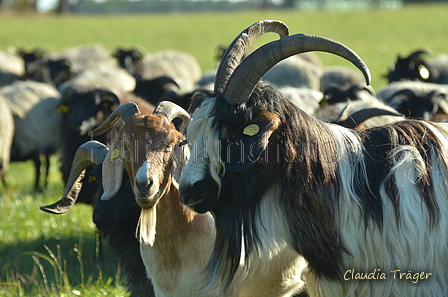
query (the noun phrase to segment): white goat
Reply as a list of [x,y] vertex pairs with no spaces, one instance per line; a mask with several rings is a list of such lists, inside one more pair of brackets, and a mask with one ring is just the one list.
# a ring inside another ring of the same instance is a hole
[[6,100],[1,95],[0,97],[0,139],[2,140],[0,144],[0,177],[1,181],[5,184],[6,183],[5,176],[5,172],[7,171],[10,161],[11,147],[14,134],[14,124],[13,117],[10,110],[9,106]]
[[0,95],[5,98],[14,117],[14,136],[11,151],[11,161],[24,161],[30,159],[34,161],[36,172],[36,176],[34,185],[36,190],[42,186],[39,184],[40,174],[40,156],[44,155],[46,159],[46,169],[44,187],[47,183],[50,164],[50,156],[56,152],[60,146],[61,142],[62,124],[62,116],[56,111],[56,107],[59,103],[60,95],[56,89],[48,84],[30,81],[18,81],[0,89]]

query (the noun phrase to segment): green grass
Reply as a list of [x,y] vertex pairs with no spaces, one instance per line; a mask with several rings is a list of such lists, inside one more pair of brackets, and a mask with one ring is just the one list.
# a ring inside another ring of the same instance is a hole
[[102,258],[98,257],[96,237],[92,220],[92,207],[84,205],[76,205],[68,213],[61,215],[53,215],[40,211],[38,207],[54,202],[62,196],[63,188],[56,155],[52,158],[53,164],[50,173],[50,183],[48,189],[40,193],[33,192],[33,166],[31,162],[12,163],[7,173],[8,187],[0,187],[0,296],[75,296],[78,292],[82,292],[82,296],[97,296],[110,294],[114,296],[124,296],[126,292],[117,262],[106,244],[103,244]]
[[[387,83],[382,76],[399,53],[406,54],[417,48],[430,48],[435,55],[448,52],[445,31],[448,27],[447,4],[433,4],[408,6],[398,10],[318,11],[303,12],[290,10],[266,11],[257,10],[235,13],[174,14],[118,16],[84,16],[0,15],[0,51],[13,47],[22,47],[29,49],[39,46],[55,51],[82,44],[101,44],[111,51],[120,46],[142,45],[149,53],[169,49],[188,51],[196,57],[204,71],[213,68],[216,64],[214,57],[216,46],[228,44],[242,29],[261,19],[276,19],[284,21],[290,28],[291,33],[307,33],[320,35],[340,41],[355,50],[366,62],[372,73],[372,85],[377,91]],[[63,190],[56,157],[53,157],[54,164],[50,173],[51,180],[48,189],[41,193],[33,193],[32,188],[33,170],[30,162],[12,164],[7,174],[9,187],[0,187],[0,296],[97,296],[106,295],[119,296],[125,294],[124,282],[115,259],[106,245],[102,260],[96,258],[96,245],[91,206],[76,205],[67,214],[56,216],[39,211],[38,207],[59,200]],[[319,54],[325,65],[349,65],[345,60],[328,54]],[[275,38],[273,34],[268,34],[255,42],[253,48]]]

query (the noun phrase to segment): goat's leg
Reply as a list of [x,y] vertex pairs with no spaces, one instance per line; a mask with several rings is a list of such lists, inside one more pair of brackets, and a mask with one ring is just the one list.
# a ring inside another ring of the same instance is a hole
[[40,177],[40,173],[41,161],[39,156],[37,155],[31,160],[33,160],[35,167],[35,178],[34,189],[37,191],[41,190],[40,186],[39,185]]
[[45,163],[46,168],[45,177],[43,188],[47,188],[48,184],[48,179],[50,167],[50,154],[46,153],[48,154],[45,154],[45,159],[46,165]]

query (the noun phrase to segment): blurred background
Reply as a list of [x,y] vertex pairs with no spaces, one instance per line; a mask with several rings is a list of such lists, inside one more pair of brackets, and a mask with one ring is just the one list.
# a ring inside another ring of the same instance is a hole
[[358,8],[398,8],[405,4],[412,3],[445,2],[447,0],[336,0],[0,0],[0,9],[7,10],[45,13],[50,12],[61,14],[65,13],[84,14],[132,13],[157,12],[186,11],[228,11],[255,8],[269,9],[273,8],[286,9],[314,10],[319,9],[333,9],[342,10]]

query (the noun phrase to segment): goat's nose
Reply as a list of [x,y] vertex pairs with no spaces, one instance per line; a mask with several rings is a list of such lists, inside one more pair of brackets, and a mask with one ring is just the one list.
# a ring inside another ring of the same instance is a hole
[[102,210],[104,211],[94,212],[93,215],[93,221],[95,222],[100,221],[106,216],[107,212],[107,210]]
[[140,180],[136,180],[136,185],[138,189],[139,190],[143,192],[147,192],[149,188],[150,188],[153,183],[152,179],[147,178],[149,179]]

